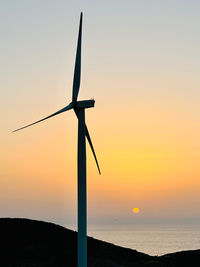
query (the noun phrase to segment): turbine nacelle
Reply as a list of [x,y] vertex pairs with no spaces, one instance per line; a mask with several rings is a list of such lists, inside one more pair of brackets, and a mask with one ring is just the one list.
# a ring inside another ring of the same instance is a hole
[[93,100],[85,100],[72,102],[69,104],[72,104],[73,108],[76,110],[90,108],[94,107],[95,103],[95,100],[91,99]]

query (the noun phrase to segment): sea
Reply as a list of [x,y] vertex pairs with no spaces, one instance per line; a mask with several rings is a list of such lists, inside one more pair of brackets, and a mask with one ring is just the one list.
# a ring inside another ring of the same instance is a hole
[[[124,247],[129,248],[154,256],[158,256],[179,251],[200,249],[200,225],[186,224],[188,225],[157,224],[145,225],[147,224],[133,225],[100,225],[88,226],[88,236],[98,239]],[[76,229],[72,226],[73,230]]]

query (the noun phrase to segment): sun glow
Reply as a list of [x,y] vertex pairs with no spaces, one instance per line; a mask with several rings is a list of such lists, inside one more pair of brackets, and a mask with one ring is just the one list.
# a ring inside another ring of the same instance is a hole
[[134,208],[132,209],[133,213],[138,214],[140,211],[140,209],[138,208]]

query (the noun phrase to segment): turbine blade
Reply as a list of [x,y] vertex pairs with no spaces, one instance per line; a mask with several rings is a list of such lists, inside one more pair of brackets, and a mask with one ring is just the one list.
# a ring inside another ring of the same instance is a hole
[[79,30],[78,39],[76,55],[75,66],[74,71],[73,88],[72,102],[78,101],[77,100],[77,99],[79,91],[80,86],[81,72],[81,48],[82,30],[82,13],[81,11],[80,19]]
[[100,167],[99,166],[95,151],[91,140],[89,132],[86,125],[85,124],[86,130],[86,136],[91,149],[94,157],[95,159],[96,164],[100,175],[101,175]]
[[31,126],[38,123],[50,118],[66,111],[72,109],[72,104],[70,103],[69,105],[62,109],[42,119],[30,124],[23,127],[17,129],[12,132],[15,132]]
[[[92,143],[88,129],[86,123],[85,125],[85,134],[91,149],[96,163],[100,176],[101,174],[100,168],[99,166],[95,151]],[[78,113],[76,109],[74,109],[74,111],[78,119]]]

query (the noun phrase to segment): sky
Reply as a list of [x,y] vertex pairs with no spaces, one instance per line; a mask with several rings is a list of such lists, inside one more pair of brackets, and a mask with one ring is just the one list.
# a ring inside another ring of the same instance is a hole
[[[71,101],[74,64],[80,12],[83,12],[82,77],[79,99],[96,99],[95,108],[87,110],[86,119],[102,172],[100,177],[88,145],[87,148],[88,224],[161,223],[200,223],[199,207],[200,203],[200,81],[199,77],[200,67],[200,31],[200,2],[180,0],[159,1],[154,0],[108,1],[67,1],[9,0],[0,2],[0,40],[1,44],[0,59],[0,118],[1,122],[0,141],[0,217],[24,217],[55,222],[66,226],[76,224],[77,204],[77,120],[72,111],[60,115],[20,132],[10,133],[15,129],[44,117],[67,105]],[[141,212],[133,213],[133,208],[139,208]]]

